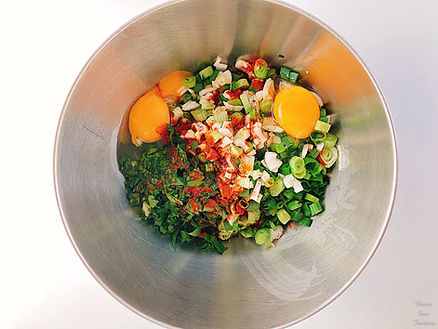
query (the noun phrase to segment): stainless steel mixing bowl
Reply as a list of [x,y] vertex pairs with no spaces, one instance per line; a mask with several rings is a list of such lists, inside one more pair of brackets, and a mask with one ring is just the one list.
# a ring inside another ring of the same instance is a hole
[[[377,84],[356,54],[339,36],[323,23],[301,10],[277,1],[245,0],[191,0],[166,3],[137,17],[119,30],[100,47],[83,69],[72,88],[61,116],[56,140],[54,160],[56,192],[62,217],[69,236],[80,257],[96,279],[112,295],[136,313],[164,326],[191,328],[254,328],[283,327],[296,323],[321,309],[342,293],[360,273],[373,255],[385,231],[393,204],[396,186],[396,151],[394,134],[388,110]],[[129,141],[122,118],[133,102],[166,74],[177,69],[194,69],[200,62],[214,59],[216,55],[231,59],[245,53],[255,53],[272,58],[274,63],[290,65],[301,71],[303,77],[324,99],[335,113],[339,131],[339,160],[327,192],[326,211],[318,216],[311,228],[288,230],[275,248],[263,249],[244,239],[236,239],[229,243],[229,250],[223,255],[201,253],[196,249],[179,246],[175,252],[167,238],[140,224],[126,200],[122,177],[117,168],[117,150],[126,152]]]

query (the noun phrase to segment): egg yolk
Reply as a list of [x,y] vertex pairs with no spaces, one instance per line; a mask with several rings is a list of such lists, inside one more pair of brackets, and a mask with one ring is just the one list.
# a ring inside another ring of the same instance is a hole
[[304,88],[299,86],[292,86],[281,89],[275,98],[273,108],[273,115],[276,120],[285,131],[285,132],[294,137],[300,139],[307,138],[314,129],[314,127],[320,115],[320,111],[317,99],[311,92]]
[[137,146],[140,146],[142,141],[148,143],[157,141],[161,138],[160,131],[165,128],[170,121],[169,111],[166,103],[161,96],[157,87],[155,87],[137,100],[132,107],[129,114],[129,130],[131,134],[132,143]]
[[193,73],[186,71],[175,71],[163,77],[159,82],[158,87],[163,98],[174,97],[179,97],[179,91],[182,86],[183,88],[183,82],[185,78],[193,75]]

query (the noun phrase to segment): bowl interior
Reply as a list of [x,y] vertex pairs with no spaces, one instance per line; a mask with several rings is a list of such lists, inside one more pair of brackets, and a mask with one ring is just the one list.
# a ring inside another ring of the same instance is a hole
[[[389,115],[377,86],[352,51],[324,25],[295,8],[271,1],[242,0],[238,1],[191,0],[173,2],[139,16],[119,31],[102,46],[85,67],[72,89],[60,120],[55,150],[55,181],[60,209],[68,232],[82,259],[101,284],[126,305],[141,315],[167,326],[198,328],[252,328],[279,327],[294,323],[312,314],[332,300],[348,286],[366,264],[380,241],[389,218],[395,191],[395,144]],[[217,55],[232,60],[240,54],[258,54],[271,58],[274,63],[292,66],[301,71],[303,77],[330,105],[330,109],[335,113],[339,131],[339,159],[326,195],[326,211],[316,219],[310,229],[288,230],[275,248],[263,249],[241,238],[229,243],[229,249],[224,255],[204,254],[195,249],[178,247],[174,252],[167,238],[140,224],[126,200],[122,177],[117,168],[117,153],[131,152],[124,114],[135,100],[153,86],[163,75],[178,69],[194,70],[202,61],[213,60]]]

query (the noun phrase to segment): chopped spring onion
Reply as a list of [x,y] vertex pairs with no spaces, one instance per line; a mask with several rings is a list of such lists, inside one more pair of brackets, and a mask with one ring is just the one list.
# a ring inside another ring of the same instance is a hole
[[266,61],[260,58],[256,60],[254,68],[254,75],[259,79],[264,79],[267,77],[268,73],[268,66]]
[[270,242],[270,240],[271,234],[270,229],[266,228],[260,228],[262,229],[258,229],[255,234],[255,242],[259,245],[261,245]]
[[283,182],[283,179],[279,178],[275,180],[273,184],[269,189],[269,194],[270,194],[275,197],[276,196],[278,196],[285,188],[285,186]]
[[245,109],[245,110],[248,114],[249,109],[251,108],[251,104],[250,103],[247,95],[246,92],[240,95],[241,105],[243,105]]
[[296,83],[299,77],[299,73],[291,70],[291,71],[288,76],[288,80],[293,83]]
[[311,216],[311,212],[308,204],[304,203],[302,206],[304,216],[306,217],[310,217]]
[[268,71],[267,78],[271,78],[273,79],[277,77],[277,73],[275,69],[273,68],[272,68]]
[[315,148],[309,153],[309,157],[314,158],[316,158],[318,156],[319,152],[317,148]]
[[320,159],[322,160],[322,164],[327,168],[331,167],[336,161],[338,157],[338,152],[336,148],[334,147],[324,147],[324,148],[320,154]]
[[285,163],[279,168],[279,172],[284,175],[286,176],[287,175],[291,174],[291,168],[289,164]]
[[211,126],[216,122],[217,122],[216,118],[212,115],[213,116],[209,116],[206,120],[205,122],[210,126]]
[[248,115],[249,113],[251,119],[256,119],[255,111],[254,108],[251,107],[248,112]]
[[311,220],[313,219],[307,218],[303,218],[301,219],[297,222],[301,225],[305,226],[310,227],[313,221]]
[[306,177],[306,171],[299,173],[293,173],[293,176],[298,179],[302,179]]
[[201,232],[201,228],[199,227],[198,226],[195,230],[189,233],[188,234],[194,237],[200,236],[199,235]]
[[236,98],[237,99],[229,100],[228,99],[227,103],[234,106],[242,106],[242,103],[240,99]]
[[195,86],[193,87],[193,91],[198,94],[203,88],[204,90],[204,87],[202,83],[201,82],[197,82]]
[[220,70],[216,69],[210,77],[210,79],[209,77],[210,82],[214,81],[217,77],[219,73],[220,72],[221,72]]
[[215,121],[221,124],[226,121],[228,120],[228,113],[225,111],[217,112],[213,114],[213,119],[214,117]]
[[192,95],[188,92],[185,92],[182,96],[181,100],[182,100],[183,103],[185,103],[191,100],[192,99]]
[[312,202],[314,203],[310,204],[309,208],[310,210],[311,216],[313,216],[321,212],[323,209],[320,203],[318,202]]
[[270,177],[264,182],[264,186],[267,187],[272,187],[274,184],[274,179],[271,177]]
[[281,67],[280,70],[280,77],[286,80],[289,80],[289,74],[291,71],[292,70],[286,67]]
[[[316,144],[318,144],[322,142],[326,136],[326,134],[325,132],[317,131],[313,131],[310,135],[310,139]],[[316,128],[316,125],[315,126]]]
[[288,148],[291,145],[296,145],[298,141],[292,137],[290,136],[283,136],[281,139],[285,144]]
[[206,163],[205,164],[205,168],[206,172],[210,172],[214,171],[215,168],[213,163],[212,162],[208,162]]
[[260,108],[263,114],[269,114],[271,113],[271,109],[273,104],[273,100],[271,99],[265,99],[261,101],[260,102]]
[[301,207],[303,205],[296,200],[293,201],[287,204],[287,208],[291,211],[295,210]]
[[284,191],[283,190],[283,195],[287,200],[291,200],[294,196],[295,194],[293,190],[294,189],[288,189]]
[[275,231],[277,228],[277,227],[272,221],[270,222],[269,223],[269,224],[271,228],[271,230]]
[[205,99],[200,99],[199,103],[200,103],[202,109],[207,110],[211,110],[215,108],[215,104]]
[[276,214],[279,220],[282,224],[286,224],[290,221],[291,217],[288,212],[284,209],[282,208]]
[[234,112],[231,116],[230,118],[235,120],[237,121],[241,121],[244,117],[242,113],[240,112]]
[[299,179],[303,178],[306,174],[306,169],[305,164],[303,158],[297,156],[293,156],[295,157],[292,157],[289,163],[293,176]]
[[183,86],[186,88],[191,88],[195,87],[196,83],[196,79],[195,76],[188,76],[190,77],[186,77],[183,81]]
[[224,94],[219,94],[219,97],[222,102],[228,102],[228,98],[225,97]]
[[199,186],[204,182],[201,180],[192,180],[194,181],[188,181],[187,184],[189,187],[197,186]]
[[293,212],[292,212],[291,216],[291,220],[296,221],[298,221],[303,218],[303,214],[299,211],[295,211]]
[[249,87],[249,83],[248,83],[247,79],[244,78],[232,83],[231,85],[231,89],[232,91],[239,88],[247,88]]
[[309,201],[314,202],[319,202],[319,198],[316,197],[311,194],[307,193],[306,194],[304,198]]
[[254,211],[259,210],[260,206],[260,204],[256,202],[251,201],[248,206],[247,210],[250,211]]
[[202,121],[206,120],[208,116],[207,112],[203,109],[201,108],[202,109],[198,109],[191,111],[191,113],[193,117],[196,121]]
[[281,153],[285,151],[286,150],[286,146],[284,142],[280,142],[282,143],[276,143],[271,145],[271,147],[275,152],[280,154]]
[[320,110],[320,117],[326,117],[327,115],[326,109],[322,107]]
[[336,144],[338,139],[336,135],[328,133],[323,141],[325,146],[328,147],[334,147]]
[[250,227],[249,227],[245,228],[246,229],[240,231],[240,234],[245,238],[250,238],[254,236],[254,232],[252,228]]
[[315,130],[323,133],[327,133],[330,129],[331,125],[328,123],[318,120],[316,123],[314,128]]
[[213,75],[214,70],[213,70],[212,66],[209,66],[205,68],[199,72],[199,76],[204,80],[208,78]]
[[217,131],[213,130],[211,130],[207,133],[213,138],[215,144],[217,142],[224,136],[222,134]]
[[260,219],[260,214],[261,214],[259,209],[252,211],[248,211],[248,223],[254,224],[254,223]]

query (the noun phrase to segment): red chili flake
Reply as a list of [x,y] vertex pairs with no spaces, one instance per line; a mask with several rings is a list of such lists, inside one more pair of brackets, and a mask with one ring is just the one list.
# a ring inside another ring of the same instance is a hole
[[253,72],[255,63],[256,61],[256,59],[250,59],[245,61],[249,64],[248,65],[240,69],[243,71],[247,73],[252,72]]
[[230,98],[229,100],[231,100],[239,98],[240,96],[243,92],[241,89],[236,89],[233,91],[229,90],[228,89],[227,94]]
[[244,121],[244,117],[242,116],[241,115],[240,120],[238,116],[232,116],[231,118],[231,122],[236,131],[238,131],[237,126],[243,122]]
[[181,159],[177,153],[177,151],[175,147],[171,147],[172,153],[171,160],[172,160],[169,164],[172,168],[176,170],[182,167],[187,167],[187,164],[183,164],[182,160]]
[[230,198],[232,197],[234,192],[231,186],[228,184],[221,181],[218,184],[222,197],[226,198]]
[[241,206],[239,202],[237,202],[235,208],[235,212],[240,215],[243,215],[246,210],[246,209]]
[[215,211],[215,207],[217,204],[213,199],[209,199],[204,205],[204,207],[205,211],[209,212],[213,212]]
[[291,224],[293,223],[289,223],[288,226],[289,228],[293,230],[297,230],[297,228],[296,227]]
[[213,93],[211,97],[207,100],[212,101],[216,104],[218,104],[220,101],[219,91],[216,89]]
[[327,165],[323,159],[322,160],[321,153],[319,153],[316,159],[319,163],[320,163],[325,167]]
[[192,187],[186,187],[184,190],[184,192],[190,195],[194,196],[198,196],[200,195],[210,193],[208,194],[213,194],[214,192],[211,188],[207,187],[200,187],[194,186]]
[[255,79],[252,80],[251,86],[257,91],[261,90],[263,87],[263,80],[255,78]]
[[211,149],[207,152],[209,153],[206,152],[207,156],[206,155],[207,160],[211,161],[215,161],[219,159],[220,157],[220,156],[215,150]]
[[189,200],[188,203],[191,207],[192,211],[196,213],[201,209],[201,205],[197,202],[197,199],[193,198]]
[[198,237],[201,238],[202,238],[206,236],[206,234],[207,233],[203,232],[199,234]]
[[205,142],[208,144],[206,145],[213,146],[215,145],[214,137],[210,134],[207,133],[205,136]]
[[166,143],[170,142],[169,141],[169,132],[166,124],[163,124],[163,125],[156,127],[156,131],[160,136],[162,140]]
[[200,172],[199,170],[194,170],[190,172],[189,177],[193,180],[200,180],[204,179],[204,177]]
[[190,123],[186,121],[180,120],[178,124],[175,128],[175,130],[178,134],[182,135],[182,136],[186,134],[187,132],[191,127],[191,123]]

